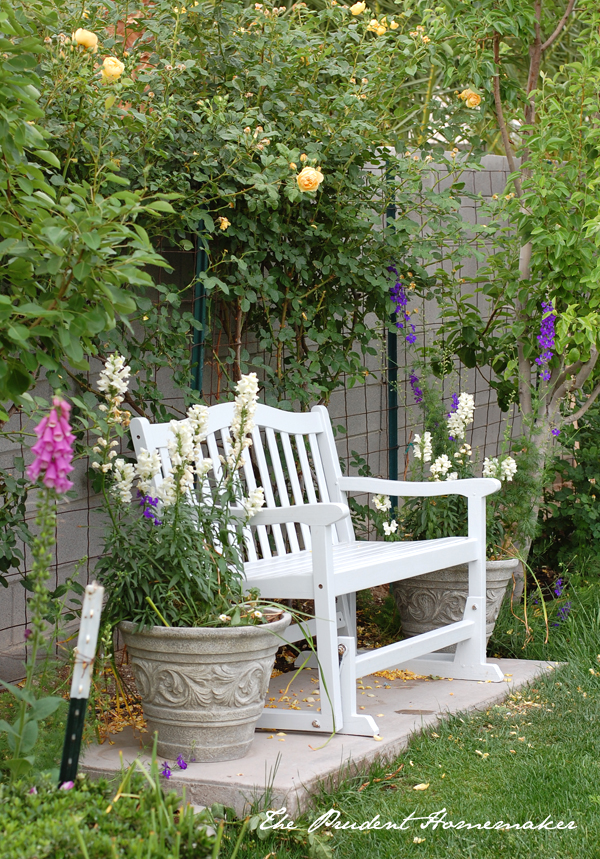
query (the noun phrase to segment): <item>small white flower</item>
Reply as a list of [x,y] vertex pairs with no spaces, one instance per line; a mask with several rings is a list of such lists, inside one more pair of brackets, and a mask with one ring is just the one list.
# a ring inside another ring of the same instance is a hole
[[112,487],[112,493],[118,497],[124,503],[129,503],[132,499],[132,494],[131,490],[135,476],[135,469],[133,465],[120,458],[114,461],[114,483]]
[[161,472],[161,460],[159,452],[157,450],[150,452],[145,449],[141,449],[138,455],[137,462],[135,467],[136,475],[139,479],[138,489],[144,494],[148,494],[150,490],[152,480]]
[[448,473],[452,467],[452,463],[447,454],[442,454],[431,464],[430,471],[435,481],[438,481]]
[[384,535],[389,536],[396,533],[398,526],[397,520],[393,520],[390,522],[384,522],[383,525]]
[[463,393],[458,396],[458,406],[456,411],[450,414],[447,420],[447,424],[450,437],[457,439],[464,439],[466,427],[472,423],[474,414],[474,398],[471,394]]
[[453,472],[447,475],[447,481],[456,480],[458,479],[458,475],[457,472]]
[[[129,366],[125,364],[125,358],[117,353],[113,353],[107,360],[103,369],[100,374],[98,384],[98,388],[108,399],[114,399],[127,392],[128,388],[128,381],[131,371]],[[121,396],[119,403],[123,401]]]
[[490,458],[486,457],[484,461],[483,467],[482,476],[486,478],[494,478],[498,477],[499,465],[498,457]]
[[500,469],[501,479],[504,479],[509,482],[512,482],[513,477],[517,470],[517,463],[512,457],[508,456],[501,462]]
[[219,621],[220,620],[223,622],[227,622],[231,620],[231,617],[225,614],[221,614],[219,617]]
[[251,491],[249,497],[246,499],[242,499],[241,505],[245,510],[248,517],[250,519],[262,508],[265,502],[263,487],[258,487]]
[[259,611],[255,611],[254,613],[254,617],[258,619],[262,618],[263,616],[261,612]]
[[98,462],[96,461],[91,464],[91,467],[95,469],[95,470],[99,470],[101,468],[101,464]]
[[239,467],[243,464],[242,452],[252,445],[251,434],[255,426],[254,419],[258,398],[258,391],[259,385],[256,373],[252,373],[242,376],[236,387],[237,394],[234,403],[234,413],[230,429],[233,440],[232,446],[227,458],[227,462],[230,468]]
[[378,494],[373,497],[373,501],[375,508],[381,512],[388,512],[391,508],[391,501],[388,495]]

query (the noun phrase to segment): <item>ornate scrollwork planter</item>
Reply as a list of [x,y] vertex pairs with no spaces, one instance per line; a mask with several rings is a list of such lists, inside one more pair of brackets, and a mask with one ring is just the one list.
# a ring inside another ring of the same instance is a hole
[[[408,638],[463,619],[468,590],[468,564],[462,564],[453,567],[392,583],[392,590],[401,619],[403,633]],[[518,559],[506,559],[486,562],[486,637],[489,642],[508,584],[518,564]],[[440,650],[440,652],[455,652],[456,644]]]
[[262,713],[276,652],[282,642],[280,636],[290,623],[290,614],[284,614],[283,618],[264,625],[227,628],[194,628],[154,627],[136,633],[134,623],[124,621],[119,626],[129,653],[149,732],[158,732],[158,755],[173,761],[179,755],[199,761],[224,761],[243,757],[249,751],[257,721]]

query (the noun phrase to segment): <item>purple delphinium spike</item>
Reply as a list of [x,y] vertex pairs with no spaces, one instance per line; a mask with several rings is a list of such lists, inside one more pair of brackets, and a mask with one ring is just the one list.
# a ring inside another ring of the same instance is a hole
[[170,778],[172,773],[170,768],[168,762],[165,761],[162,766],[160,773],[162,775],[167,779],[169,779]]
[[156,525],[161,525],[163,521],[158,519],[155,509],[158,504],[158,498],[153,498],[149,495],[145,495],[138,490],[138,498],[140,499],[139,503],[142,508],[143,506],[143,516],[147,519],[151,521]]
[[561,597],[564,591],[563,582],[562,578],[560,578],[556,581],[554,589],[554,593],[556,597]]
[[182,754],[180,754],[177,758],[177,764],[180,769],[183,770],[187,769],[188,765],[185,760]]
[[570,601],[567,601],[563,606],[558,609],[557,616],[557,622],[553,622],[553,626],[558,626],[568,618],[572,605]]
[[423,392],[420,388],[418,384],[419,380],[416,374],[412,373],[410,377],[410,384],[413,394],[415,398],[415,403],[420,404],[423,399]]
[[553,310],[553,306],[551,301],[543,301],[542,304],[543,317],[540,326],[540,332],[537,339],[541,352],[536,360],[536,364],[541,367],[540,374],[540,378],[546,381],[550,380],[550,371],[548,365],[554,354],[555,342],[555,325],[557,317]]
[[407,310],[408,299],[403,282],[399,277],[397,270],[394,266],[389,266],[388,271],[396,275],[396,281],[394,285],[390,287],[390,297],[395,306],[395,312],[397,317],[396,326],[399,329],[403,329],[406,333],[406,342],[412,345],[416,342],[416,329],[414,325],[410,320],[410,314]]

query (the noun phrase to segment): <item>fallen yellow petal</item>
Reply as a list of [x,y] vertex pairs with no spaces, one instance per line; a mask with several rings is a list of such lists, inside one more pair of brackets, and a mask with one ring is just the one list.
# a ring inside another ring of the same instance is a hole
[[426,790],[430,786],[429,783],[421,783],[413,787],[414,790]]
[[382,736],[375,734],[374,736],[373,734],[373,739],[377,741],[382,741]]

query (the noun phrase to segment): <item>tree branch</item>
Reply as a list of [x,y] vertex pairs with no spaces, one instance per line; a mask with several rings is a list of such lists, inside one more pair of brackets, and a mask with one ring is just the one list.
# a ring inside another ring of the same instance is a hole
[[590,407],[600,394],[600,382],[594,389],[586,401],[583,405],[579,410],[568,417],[568,422],[573,423],[577,421],[582,418]]
[[[499,52],[500,34],[494,33],[493,41],[494,61],[497,70],[492,79],[496,117],[501,134],[506,155],[511,173],[515,173],[517,169],[506,123],[504,117],[500,91],[500,57]],[[519,178],[515,178],[515,186],[518,196],[522,196],[522,190],[521,183]]]
[[566,11],[563,16],[552,35],[541,45],[541,50],[544,51],[554,43],[562,31],[575,6],[576,0],[569,0]]
[[[597,362],[599,355],[598,351],[594,349],[591,353],[590,359],[584,364],[577,362],[564,370],[564,374],[566,378],[557,388],[552,396],[549,407],[550,410],[557,408],[560,400],[567,392],[582,388],[585,382],[592,372]],[[573,382],[569,381],[573,375],[578,364],[580,367]]]

